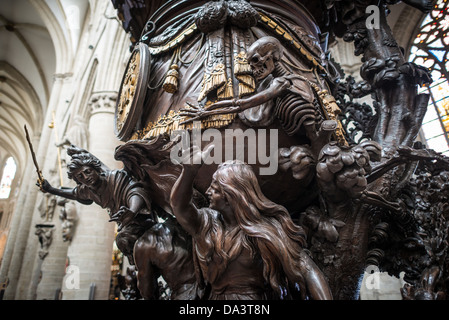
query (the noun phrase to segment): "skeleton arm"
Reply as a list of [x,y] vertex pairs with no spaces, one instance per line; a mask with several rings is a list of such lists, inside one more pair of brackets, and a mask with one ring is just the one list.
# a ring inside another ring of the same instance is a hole
[[268,88],[247,98],[241,99],[224,100],[214,103],[205,109],[192,106],[188,109],[181,109],[181,116],[193,117],[191,119],[185,120],[182,124],[191,122],[215,115],[241,112],[247,109],[255,107],[267,102],[278,97],[289,88],[292,84],[289,80],[283,77],[281,77],[273,80]]
[[241,111],[258,106],[269,101],[278,97],[289,88],[293,84],[289,80],[283,77],[281,77],[273,80],[268,88],[248,98],[237,100],[237,101],[240,106]]

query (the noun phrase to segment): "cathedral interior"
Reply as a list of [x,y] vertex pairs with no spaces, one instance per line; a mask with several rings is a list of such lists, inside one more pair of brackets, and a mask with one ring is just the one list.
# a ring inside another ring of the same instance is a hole
[[[115,223],[109,222],[106,210],[96,205],[87,206],[39,191],[35,164],[30,153],[30,142],[43,177],[55,186],[72,188],[76,185],[66,174],[69,159],[66,148],[72,145],[88,150],[103,161],[109,168],[119,169],[124,165],[113,157],[115,149],[124,143],[117,137],[114,124],[120,86],[133,46],[132,32],[126,29],[114,4],[121,1],[97,0],[0,0],[0,257],[0,298],[6,300],[124,300],[119,284],[129,265],[128,258],[121,253],[114,240],[118,230]],[[449,89],[447,79],[449,66],[447,60],[449,15],[447,0],[438,0],[435,5],[435,10],[425,13],[403,2],[389,6],[388,23],[407,60],[431,70],[434,81],[430,87],[422,88],[433,94],[417,140],[443,154],[449,154]],[[359,299],[401,299],[400,288],[405,284],[403,279],[376,272],[376,268],[368,267],[361,286]],[[329,55],[344,70],[345,76],[360,80],[361,57],[354,54],[354,45],[337,36],[329,46]],[[431,27],[441,23],[442,34],[432,33],[440,27]],[[24,127],[28,130],[30,141],[26,138]],[[369,102],[370,98],[366,97],[359,100]]]

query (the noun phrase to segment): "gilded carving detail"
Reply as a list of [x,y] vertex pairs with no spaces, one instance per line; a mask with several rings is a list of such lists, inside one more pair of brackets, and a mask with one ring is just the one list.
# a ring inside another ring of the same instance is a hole
[[117,129],[120,130],[123,128],[123,125],[129,114],[133,99],[135,94],[137,81],[139,75],[140,61],[140,51],[135,51],[131,59],[123,84],[120,100],[117,106],[117,115],[116,119],[117,123]]

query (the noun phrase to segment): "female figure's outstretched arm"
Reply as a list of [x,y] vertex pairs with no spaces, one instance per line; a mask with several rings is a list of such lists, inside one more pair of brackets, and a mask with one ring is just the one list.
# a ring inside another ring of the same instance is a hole
[[201,167],[204,156],[209,154],[214,145],[209,145],[204,152],[196,148],[191,148],[187,154],[186,158],[181,161],[183,168],[181,173],[174,185],[171,192],[170,198],[170,202],[173,212],[181,226],[193,237],[197,235],[199,231],[201,223],[200,214],[197,208],[193,202],[194,180],[198,172]]
[[190,235],[195,236],[198,232],[200,223],[198,210],[193,202],[193,182],[197,173],[197,169],[191,166],[185,165],[183,168],[181,173],[173,187],[170,197],[170,203],[174,214],[177,220],[180,224]]

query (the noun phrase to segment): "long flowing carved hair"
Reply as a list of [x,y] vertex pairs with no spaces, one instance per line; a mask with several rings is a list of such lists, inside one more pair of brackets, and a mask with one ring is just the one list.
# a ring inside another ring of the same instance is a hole
[[271,201],[262,193],[256,177],[251,167],[241,161],[233,160],[220,165],[214,176],[233,211],[240,226],[246,236],[243,245],[251,250],[257,250],[264,263],[264,278],[281,298],[286,296],[287,287],[298,287],[304,290],[301,294],[305,294],[305,283],[300,266],[301,260],[300,253],[306,242],[304,230],[293,222],[286,208]]

